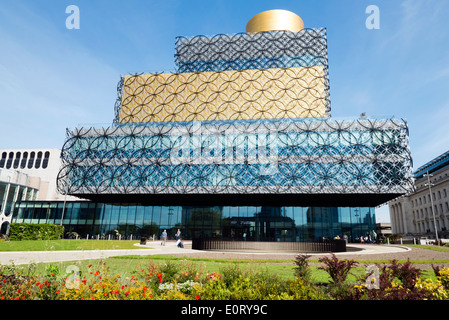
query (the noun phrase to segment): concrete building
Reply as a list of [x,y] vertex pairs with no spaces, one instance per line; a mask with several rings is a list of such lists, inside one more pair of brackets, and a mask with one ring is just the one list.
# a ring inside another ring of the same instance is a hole
[[[64,196],[57,191],[56,184],[57,175],[61,167],[61,160],[60,158],[61,150],[57,149],[0,149],[0,233],[5,234],[12,218],[12,213],[16,202],[27,201],[53,201],[64,200]],[[65,199],[75,199],[77,198],[68,196]]]
[[421,237],[436,238],[435,230],[437,230],[439,238],[449,238],[449,231],[449,150],[441,155],[433,159],[416,170],[414,174],[414,184],[415,188],[414,192],[402,196],[389,202],[389,208],[393,233],[397,234],[410,235]]

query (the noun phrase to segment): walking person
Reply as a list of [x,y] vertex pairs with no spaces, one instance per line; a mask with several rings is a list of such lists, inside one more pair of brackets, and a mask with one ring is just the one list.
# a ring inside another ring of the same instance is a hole
[[176,234],[176,240],[180,239],[181,237],[181,232],[179,228]]
[[161,245],[165,246],[167,238],[167,233],[165,228],[164,231],[163,231],[161,236],[162,240]]
[[372,233],[373,237],[372,235],[373,241],[373,243],[377,243],[377,234],[374,229],[373,231],[372,229]]

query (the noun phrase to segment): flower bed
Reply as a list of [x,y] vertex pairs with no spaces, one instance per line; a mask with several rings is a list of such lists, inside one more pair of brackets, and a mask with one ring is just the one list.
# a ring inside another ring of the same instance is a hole
[[252,271],[244,270],[237,264],[228,264],[218,272],[207,273],[201,265],[186,260],[156,265],[150,259],[145,268],[136,271],[133,276],[123,278],[120,274],[113,274],[103,262],[96,266],[90,265],[81,270],[75,266],[69,267],[62,273],[57,266],[50,265],[44,274],[35,275],[32,270],[18,272],[14,266],[0,265],[0,300],[199,300],[312,300],[361,300],[365,299],[376,300],[420,300],[424,299],[449,300],[449,269],[434,267],[436,280],[422,280],[419,271],[408,262],[401,264],[394,260],[389,264],[376,265],[366,275],[359,277],[357,283],[348,283],[346,277],[357,263],[351,260],[339,260],[334,256],[320,259],[323,265],[322,269],[330,274],[332,281],[325,284],[311,283],[309,267],[307,261],[308,256],[298,255],[296,261],[297,266],[293,280],[282,280],[275,274],[264,271]]

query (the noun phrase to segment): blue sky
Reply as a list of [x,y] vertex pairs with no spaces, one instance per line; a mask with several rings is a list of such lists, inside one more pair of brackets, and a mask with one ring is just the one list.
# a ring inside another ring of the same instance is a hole
[[[247,21],[257,13],[272,9],[285,9],[297,13],[304,21],[306,28],[327,27],[331,107],[333,117],[355,117],[363,112],[372,117],[394,116],[407,119],[410,130],[410,143],[415,169],[449,149],[448,120],[449,116],[449,32],[447,17],[449,0],[330,0],[258,1],[136,0],[121,1],[91,0],[16,0],[12,1],[0,0],[0,148],[61,148],[65,138],[65,129],[87,124],[108,125],[113,121],[117,82],[122,74],[174,71],[174,51],[175,37],[180,35],[189,36],[244,32]],[[377,5],[380,11],[380,30],[370,30],[364,25],[368,15],[364,12],[368,5]],[[66,29],[66,6],[78,5],[80,12],[80,30]],[[385,206],[377,210],[377,221],[390,221]]]

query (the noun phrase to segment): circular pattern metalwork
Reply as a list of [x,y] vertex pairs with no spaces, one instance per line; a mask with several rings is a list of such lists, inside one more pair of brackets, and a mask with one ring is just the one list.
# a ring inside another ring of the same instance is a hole
[[62,151],[63,167],[58,176],[57,182],[60,192],[69,194],[160,193],[206,193],[210,194],[233,193],[402,193],[412,190],[411,157],[408,147],[408,129],[405,121],[396,119],[340,121],[325,119],[308,120],[296,119],[277,119],[271,120],[184,122],[172,123],[150,123],[143,125],[123,125],[107,128],[83,128],[69,131]]
[[326,115],[323,67],[300,67],[298,68],[284,68],[253,70],[188,73],[155,74],[143,75],[129,75],[124,78],[121,106],[119,116],[119,123],[190,121],[227,120],[281,118],[322,117]]

